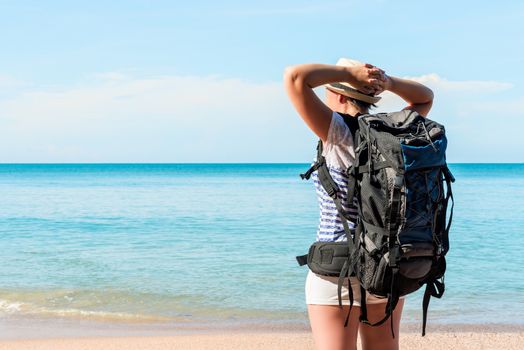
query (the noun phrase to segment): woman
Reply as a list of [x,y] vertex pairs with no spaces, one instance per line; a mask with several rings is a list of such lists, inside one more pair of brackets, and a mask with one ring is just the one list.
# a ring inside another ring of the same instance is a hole
[[[340,188],[347,188],[347,177],[344,172],[354,161],[353,137],[358,126],[356,117],[361,114],[366,114],[380,99],[379,94],[386,90],[396,94],[405,100],[408,105],[404,108],[416,111],[424,117],[428,114],[432,106],[433,94],[429,88],[416,82],[387,75],[380,68],[353,60],[343,58],[335,65],[307,64],[288,67],[285,72],[284,79],[286,89],[292,103],[309,128],[323,141],[323,153],[331,175]],[[363,350],[398,349],[398,336],[393,338],[389,323],[374,327],[359,323],[360,309],[360,293],[359,282],[355,277],[351,277],[351,286],[355,300],[349,317],[349,327],[343,327],[349,308],[347,279],[343,291],[342,298],[344,305],[341,309],[338,305],[338,277],[328,277],[315,274],[309,271],[306,281],[306,300],[310,322],[317,349],[321,350],[356,349],[357,336],[360,330]],[[319,227],[317,233],[317,241],[345,241],[346,237],[341,221],[332,199],[327,194],[313,173],[321,211]],[[383,318],[387,299],[367,294],[368,317],[371,322],[377,321]],[[394,333],[398,334],[403,302],[401,298],[393,314]],[[353,222],[356,218],[356,210],[351,207],[347,198],[343,198],[342,206]],[[327,86],[325,103],[317,97],[313,89],[323,85]]]

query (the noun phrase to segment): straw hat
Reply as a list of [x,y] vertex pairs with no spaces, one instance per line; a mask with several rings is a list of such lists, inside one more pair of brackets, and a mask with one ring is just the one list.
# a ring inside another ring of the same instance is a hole
[[[354,87],[350,84],[346,82],[340,82],[327,84],[326,83],[325,87],[337,93],[369,103],[374,104],[378,102],[381,98],[381,97],[370,95],[365,94],[359,91]],[[344,58],[340,58],[336,64],[337,66],[350,67],[364,64],[355,60]]]

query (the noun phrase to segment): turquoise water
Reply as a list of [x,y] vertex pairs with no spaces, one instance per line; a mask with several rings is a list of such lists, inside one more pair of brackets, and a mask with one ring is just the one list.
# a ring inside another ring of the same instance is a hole
[[[165,321],[186,322],[262,320],[272,322],[302,322],[306,320],[303,288],[306,270],[297,266],[294,256],[305,252],[315,237],[318,209],[312,183],[300,181],[298,174],[308,168],[303,164],[208,164],[200,165],[129,164],[11,165],[0,165],[0,243],[2,262],[0,266],[0,317],[56,317],[149,322]],[[524,323],[524,253],[524,164],[454,164],[450,166],[457,180],[454,187],[456,203],[446,279],[447,290],[443,300],[432,300],[429,320],[454,323]],[[420,293],[408,298],[404,320],[416,322],[420,320]]]

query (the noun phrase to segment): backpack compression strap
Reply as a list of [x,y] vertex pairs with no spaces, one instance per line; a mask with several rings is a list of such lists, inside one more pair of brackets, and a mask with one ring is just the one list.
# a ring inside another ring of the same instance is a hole
[[447,188],[447,192],[445,200],[445,207],[446,209],[451,198],[451,203],[450,214],[448,222],[443,233],[443,238],[445,251],[443,252],[444,256],[449,248],[449,230],[451,225],[453,214],[454,201],[451,187],[451,183],[456,182],[454,177],[447,166],[443,167],[443,172],[446,183]]
[[[425,292],[423,298],[423,313],[422,332],[422,336],[425,335],[427,320],[427,313],[431,297],[441,298],[445,291],[445,285],[442,277],[441,280],[435,279],[427,282]],[[449,245],[449,231],[452,220],[453,214],[454,201],[451,187],[451,183],[455,182],[455,179],[447,166],[443,168],[444,179],[447,187],[447,192],[444,204],[446,209],[451,198],[451,204],[449,220],[443,232],[444,250],[441,255],[446,255]],[[445,264],[445,260],[440,261]],[[441,270],[445,270],[445,266]]]
[[445,290],[445,286],[443,282],[437,280],[433,280],[435,281],[427,282],[425,292],[423,298],[423,319],[422,332],[422,336],[425,336],[426,327],[427,319],[427,312],[429,305],[430,299],[432,296],[440,299],[443,295]]

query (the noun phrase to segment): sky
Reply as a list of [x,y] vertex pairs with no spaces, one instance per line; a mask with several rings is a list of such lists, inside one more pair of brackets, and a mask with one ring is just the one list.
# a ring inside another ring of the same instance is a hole
[[[283,89],[282,74],[286,66],[302,63],[335,63],[339,57],[348,57],[379,66],[390,75],[414,79],[430,86],[435,94],[434,106],[429,117],[446,125],[448,144],[448,162],[524,162],[524,1],[444,1],[434,2],[381,0],[309,1],[160,1],[119,0],[111,1],[0,1],[0,163],[151,162],[310,162],[315,155],[315,137],[292,108]],[[404,107],[398,97],[385,93],[377,111],[393,111]]]

